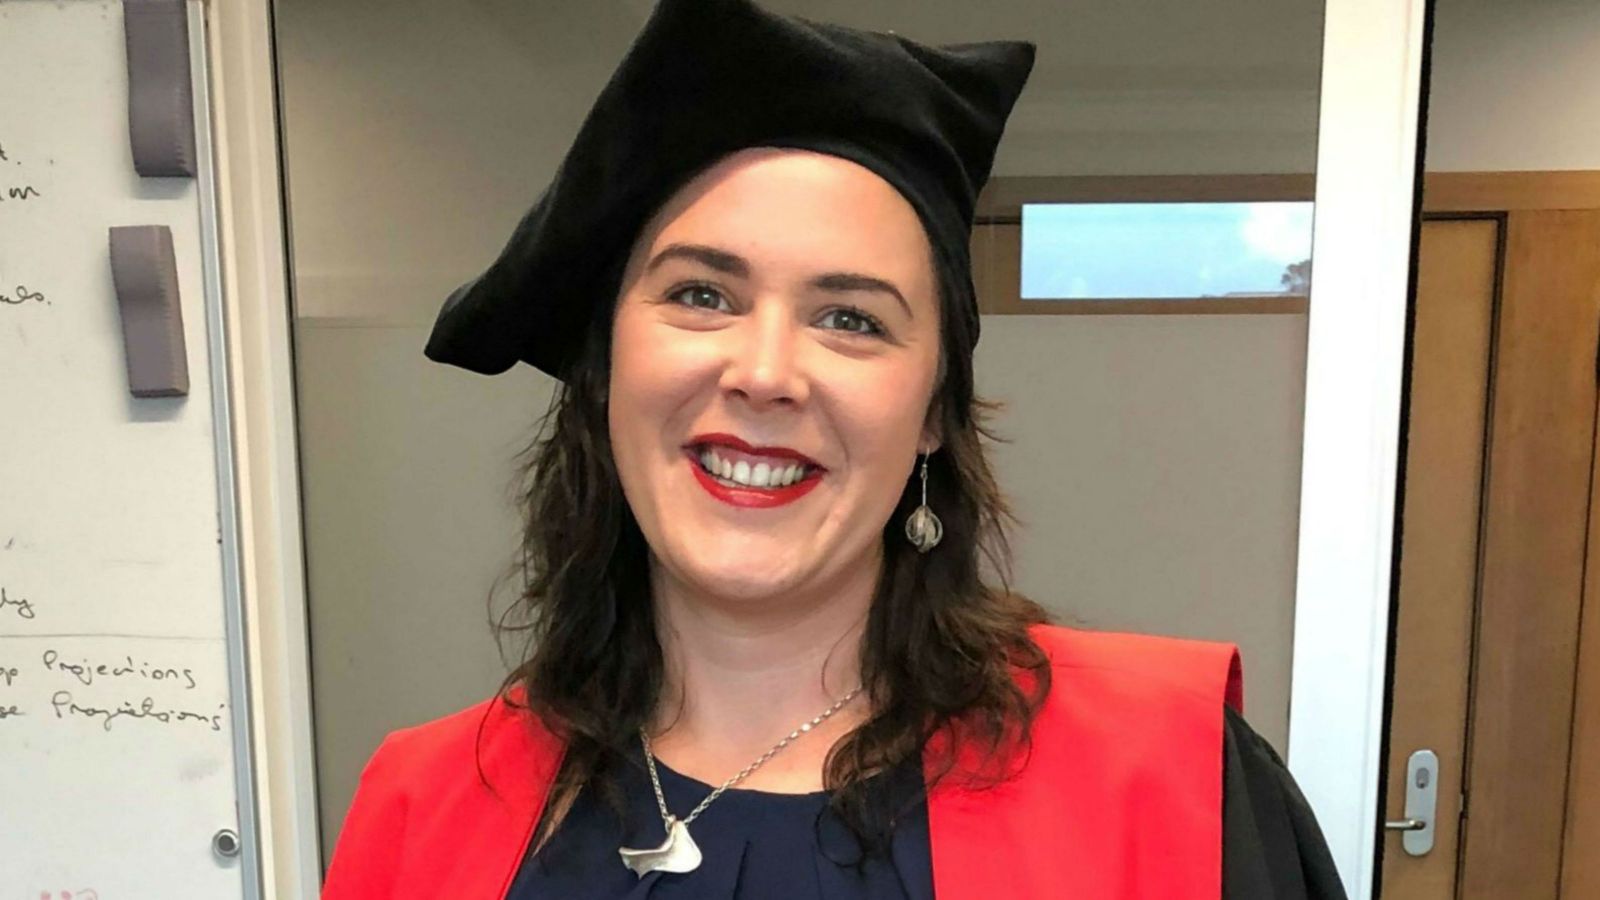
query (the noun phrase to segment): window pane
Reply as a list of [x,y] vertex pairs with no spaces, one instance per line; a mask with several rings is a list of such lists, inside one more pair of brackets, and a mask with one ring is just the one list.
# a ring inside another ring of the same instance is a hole
[[1312,202],[1113,203],[1109,204],[1059,203],[1024,204],[1022,219],[1022,299],[1181,298],[1306,294],[1310,283]]

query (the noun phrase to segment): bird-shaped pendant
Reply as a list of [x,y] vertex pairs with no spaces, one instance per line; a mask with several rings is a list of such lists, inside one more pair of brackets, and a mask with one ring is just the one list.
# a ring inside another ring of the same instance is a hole
[[641,877],[651,871],[682,873],[691,871],[699,866],[703,858],[701,852],[691,836],[685,823],[672,817],[668,823],[665,840],[656,848],[619,848],[619,852],[625,865]]

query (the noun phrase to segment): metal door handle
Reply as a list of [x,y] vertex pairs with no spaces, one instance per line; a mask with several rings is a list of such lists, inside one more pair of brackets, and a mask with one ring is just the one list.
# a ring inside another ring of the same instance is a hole
[[1405,792],[1404,818],[1384,822],[1384,829],[1401,832],[1403,851],[1412,856],[1423,856],[1433,850],[1439,766],[1438,756],[1431,750],[1424,749],[1414,752],[1408,759]]

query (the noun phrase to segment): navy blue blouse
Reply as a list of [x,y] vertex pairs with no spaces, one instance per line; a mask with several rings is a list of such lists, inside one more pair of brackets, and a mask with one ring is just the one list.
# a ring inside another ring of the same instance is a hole
[[[934,900],[929,833],[923,781],[919,766],[906,764],[879,779],[876,785],[903,814],[894,831],[888,852],[863,856],[856,841],[827,806],[826,792],[796,795],[732,788],[712,803],[689,827],[705,859],[690,873],[653,872],[639,878],[621,862],[618,847],[655,847],[666,837],[640,748],[621,774],[627,821],[622,823],[595,792],[584,791],[542,852],[524,857],[506,900],[746,900],[781,897],[791,900]],[[1225,711],[1223,770],[1223,900],[1336,900],[1346,897],[1317,822],[1283,763],[1270,746],[1230,709]],[[713,788],[657,763],[669,811],[686,816]]]
[[[650,872],[639,878],[621,862],[618,847],[654,847],[663,841],[666,835],[640,748],[633,754],[621,777],[627,820],[623,823],[597,793],[584,790],[544,850],[524,858],[507,900],[676,900],[738,900],[779,897],[795,900],[933,900],[931,861],[925,803],[906,803],[911,808],[895,828],[888,853],[863,854],[857,841],[828,807],[828,793],[785,794],[731,787],[713,802],[688,826],[704,857],[700,866],[689,873]],[[686,816],[713,788],[656,762],[668,810]],[[897,801],[918,798],[924,789],[921,772],[914,766],[904,766],[878,781],[878,790],[889,790]]]

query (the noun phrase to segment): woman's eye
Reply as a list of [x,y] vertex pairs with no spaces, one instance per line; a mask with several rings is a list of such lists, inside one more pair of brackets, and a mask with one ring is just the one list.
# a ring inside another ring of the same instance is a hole
[[720,292],[711,286],[703,284],[692,284],[678,289],[668,294],[668,299],[686,306],[715,309],[721,304],[725,304],[726,300]]
[[839,325],[840,330],[866,335],[883,335],[885,331],[881,323],[874,317],[862,310],[851,308],[839,308],[829,311],[824,317],[825,322],[831,320]]
[[[887,331],[879,320],[863,310],[853,307],[841,307],[827,311],[822,320],[829,329],[870,336],[885,336]],[[669,292],[666,296],[670,302],[693,308],[728,311],[732,311],[731,305],[721,291],[708,284],[689,284]]]

